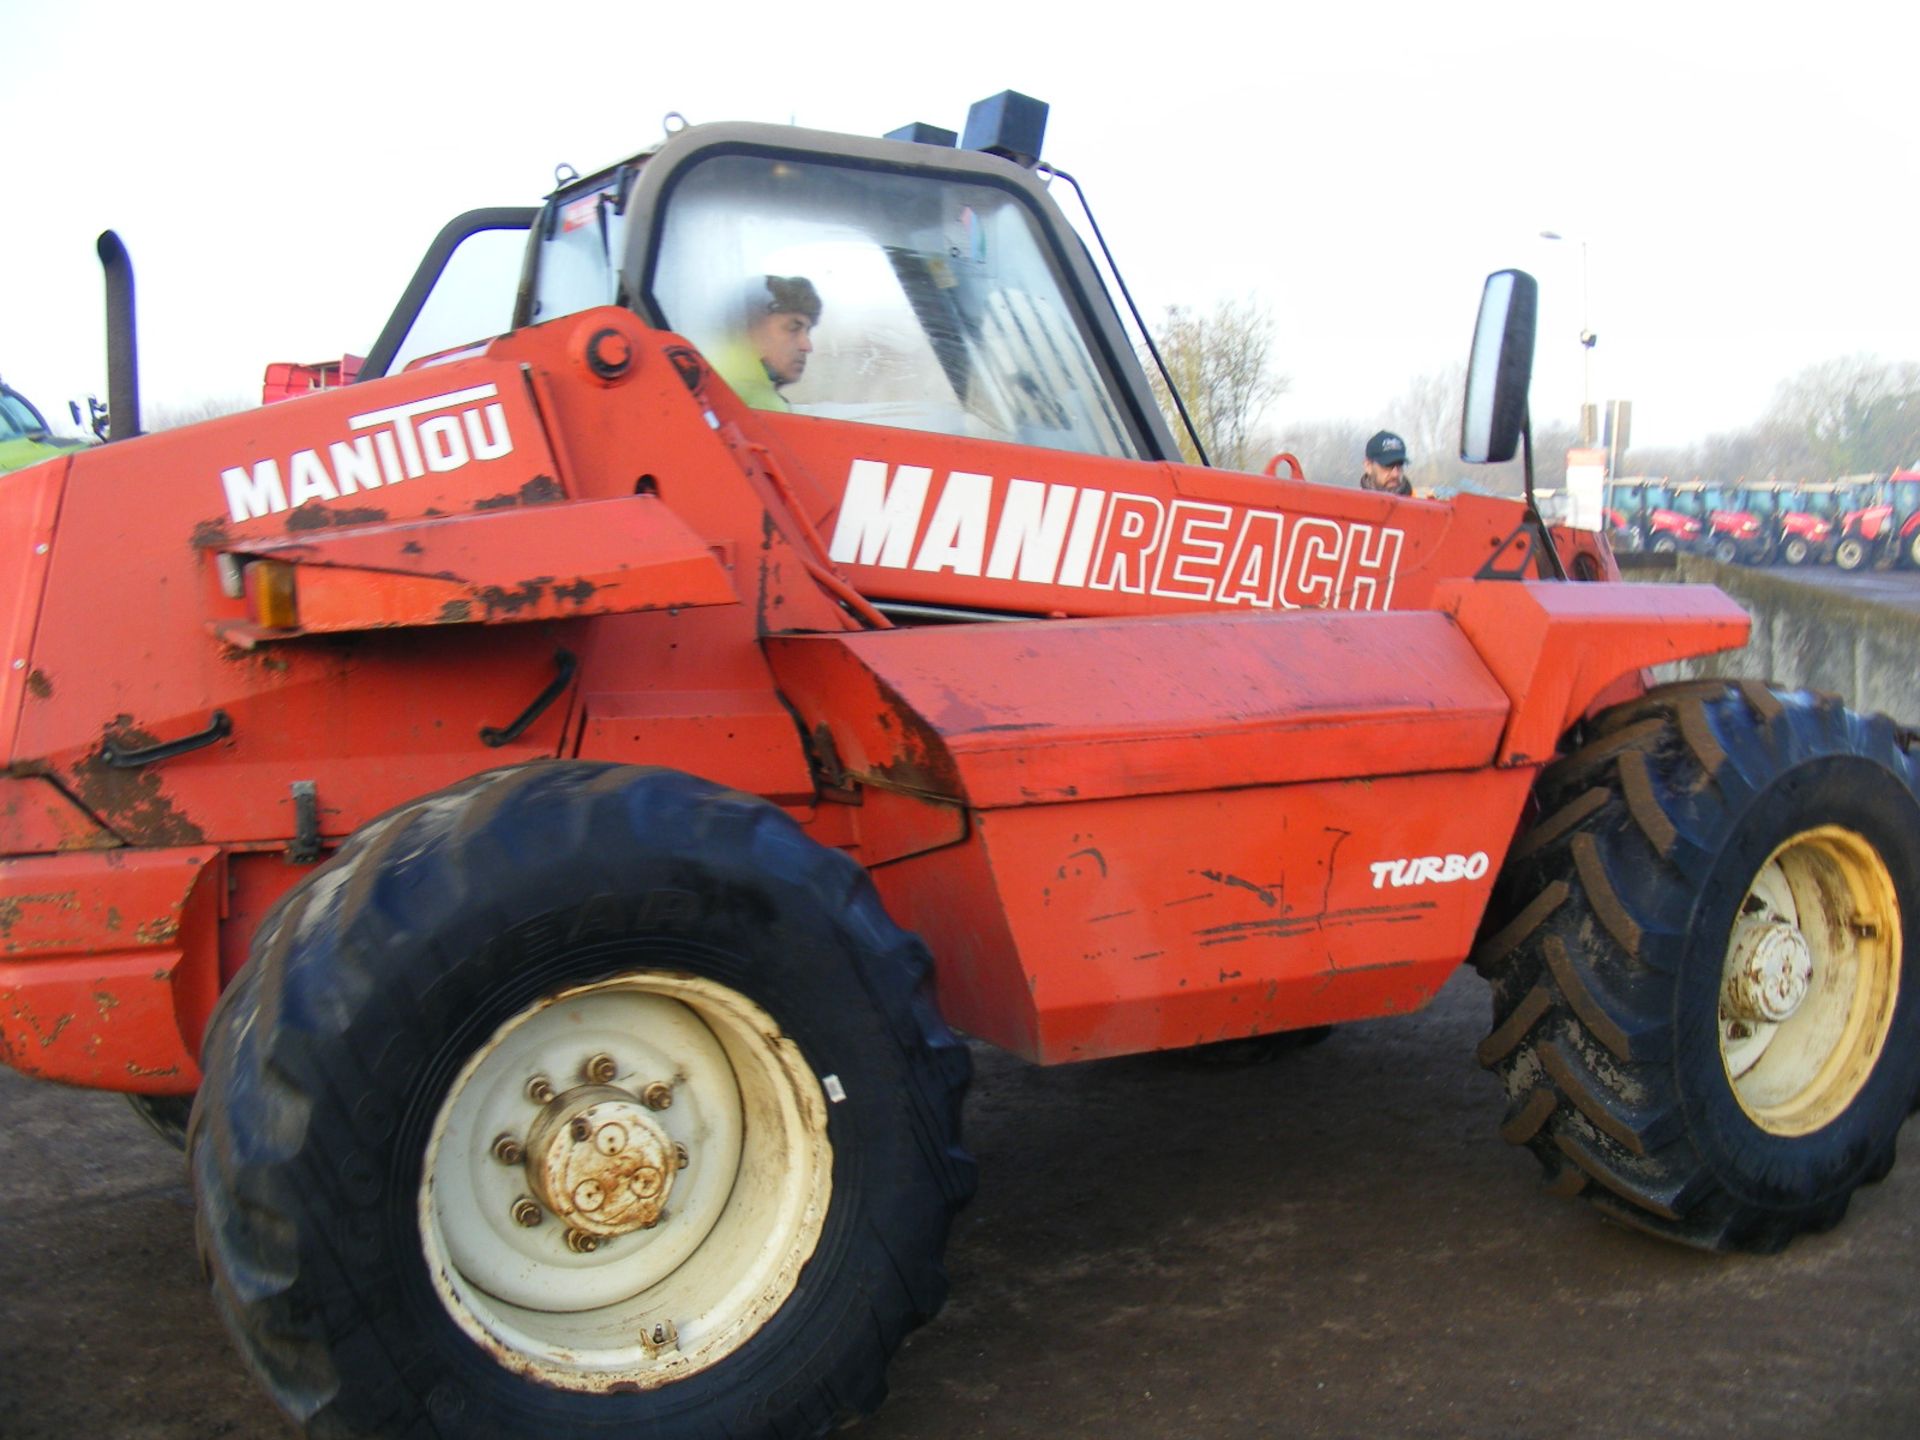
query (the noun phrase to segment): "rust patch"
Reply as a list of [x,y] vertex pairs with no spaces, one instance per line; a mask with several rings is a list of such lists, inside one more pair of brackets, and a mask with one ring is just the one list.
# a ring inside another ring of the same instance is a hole
[[553,477],[542,474],[534,477],[514,491],[504,492],[475,501],[472,507],[475,512],[551,503],[566,499],[564,490]]
[[30,695],[38,699],[50,699],[54,693],[51,681],[42,670],[36,668],[29,671],[26,680],[26,687]]
[[596,593],[599,587],[582,576],[571,585],[556,586],[553,592],[556,599],[575,605],[583,605]]
[[190,543],[197,549],[215,549],[225,545],[229,539],[228,520],[224,517],[216,517],[201,521],[192,531]]
[[522,610],[538,604],[548,592],[553,582],[552,576],[538,576],[529,579],[516,587],[489,586],[479,592],[477,598],[489,617],[499,614],[515,614]]
[[129,1060],[124,1067],[129,1075],[140,1078],[161,1078],[174,1076],[179,1073],[178,1065],[155,1068],[143,1067]]
[[79,909],[78,893],[74,891],[61,891],[18,895],[0,898],[0,937],[10,937],[14,927],[21,917],[27,905],[37,905],[70,912]]
[[466,623],[472,619],[472,606],[469,600],[454,600],[444,603],[436,619],[439,624],[455,624]]
[[51,1048],[57,1041],[60,1035],[73,1019],[73,1014],[61,1014],[55,1021],[49,1032],[38,1036],[42,1048]]
[[900,740],[896,757],[876,766],[876,775],[888,783],[914,792],[954,798],[961,794],[961,787],[945,745],[939,734],[894,690],[883,681],[878,681],[880,699],[885,707],[881,714],[890,714],[897,723]]
[[285,522],[287,532],[300,532],[351,525],[382,522],[389,518],[387,511],[373,507],[331,508],[316,500],[308,502],[289,512]]
[[102,1017],[108,1016],[120,1003],[117,998],[109,991],[94,991],[94,1001],[99,1012]]
[[[124,840],[132,843],[171,846],[204,844],[204,832],[176,809],[162,790],[161,775],[153,768],[117,769],[104,763],[97,750],[73,769],[72,790],[86,808],[99,817]],[[129,715],[121,714],[104,729],[102,740],[115,740],[122,749],[144,748],[159,743],[156,737],[136,727]]]
[[133,937],[136,943],[148,945],[164,945],[178,936],[179,924],[176,917],[167,916],[153,919],[136,926]]

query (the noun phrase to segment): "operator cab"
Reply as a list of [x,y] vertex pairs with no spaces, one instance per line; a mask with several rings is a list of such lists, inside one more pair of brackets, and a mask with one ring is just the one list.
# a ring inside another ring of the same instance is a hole
[[[631,309],[652,325],[684,335],[748,403],[796,413],[1118,458],[1176,459],[1178,452],[1086,250],[1030,170],[993,155],[896,140],[874,140],[769,125],[720,124],[680,129],[653,151],[583,179],[569,176],[537,212],[473,212],[518,219],[521,256],[516,284],[495,255],[490,283],[455,277],[471,251],[501,240],[486,229],[448,226],[371,354],[362,378],[472,352],[494,334],[612,303]],[[744,296],[769,276],[805,280],[819,299],[808,362],[799,379],[771,383],[758,356],[746,352]],[[466,320],[465,334],[450,333],[448,314]]]

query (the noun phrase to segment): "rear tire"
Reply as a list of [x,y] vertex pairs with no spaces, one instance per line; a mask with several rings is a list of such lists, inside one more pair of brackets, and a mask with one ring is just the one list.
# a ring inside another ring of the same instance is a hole
[[1518,842],[1497,888],[1475,963],[1494,985],[1494,1026],[1479,1055],[1505,1082],[1509,1104],[1502,1135],[1534,1151],[1554,1192],[1583,1195],[1611,1216],[1672,1239],[1712,1249],[1778,1250],[1796,1234],[1836,1224],[1856,1187],[1888,1173],[1898,1130],[1920,1095],[1920,1002],[1905,947],[1920,912],[1920,780],[1890,721],[1856,715],[1833,700],[1706,681],[1660,688],[1599,718],[1588,743],[1541,776],[1541,821]]
[[1916,529],[1914,533],[1908,537],[1904,549],[1905,559],[1910,566],[1920,568],[1920,529]]
[[190,1145],[201,1247],[222,1317],[278,1403],[313,1435],[815,1437],[878,1406],[890,1353],[944,1301],[941,1255],[952,1214],[972,1191],[973,1167],[957,1140],[969,1055],[933,1009],[925,947],[890,922],[860,867],[811,841],[774,806],[669,771],[556,762],[483,775],[373,822],[277,909],[212,1019]]

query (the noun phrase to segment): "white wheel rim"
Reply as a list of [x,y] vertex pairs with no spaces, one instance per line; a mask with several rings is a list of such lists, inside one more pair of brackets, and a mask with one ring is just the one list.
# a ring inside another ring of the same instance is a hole
[[1749,1118],[1764,1131],[1787,1137],[1809,1134],[1836,1119],[1864,1088],[1885,1045],[1898,995],[1902,949],[1898,895],[1884,860],[1864,838],[1839,826],[1802,831],[1776,849],[1757,873],[1745,897],[1725,951],[1718,1017],[1720,1057],[1736,1098]]
[[[571,989],[543,1000],[506,1022],[468,1059],[435,1116],[417,1204],[422,1243],[435,1288],[455,1321],[505,1366],[557,1387],[590,1391],[657,1386],[704,1369],[738,1349],[785,1304],[820,1237],[830,1197],[831,1156],[821,1084],[769,1014],[731,989],[691,975],[648,973]],[[575,1155],[625,1169],[594,1172],[573,1198],[569,1161]],[[625,1179],[627,1210],[602,1205],[602,1195]],[[647,1104],[649,1086],[671,1086],[665,1109]],[[526,1153],[502,1159],[495,1141],[513,1138]],[[527,1093],[536,1077],[554,1092],[544,1104]],[[611,1062],[604,1080],[587,1074],[597,1056]],[[612,1162],[594,1160],[594,1148],[621,1150]],[[684,1170],[658,1157],[684,1153]]]

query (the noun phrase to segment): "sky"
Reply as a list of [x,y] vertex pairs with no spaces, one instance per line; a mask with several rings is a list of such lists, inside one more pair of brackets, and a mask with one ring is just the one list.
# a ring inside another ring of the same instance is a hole
[[136,267],[143,396],[148,409],[256,399],[266,363],[365,353],[439,225],[468,208],[538,203],[560,162],[586,173],[654,144],[670,110],[695,121],[761,120],[876,136],[915,119],[962,130],[969,103],[1010,88],[1051,105],[1044,157],[1079,179],[1143,311],[1248,297],[1269,308],[1288,391],[1269,418],[1283,445],[1288,427],[1342,419],[1389,426],[1410,380],[1463,362],[1485,274],[1515,265],[1542,285],[1533,405],[1537,422],[1573,421],[1587,389],[1579,332],[1594,330],[1591,399],[1630,398],[1635,445],[1681,445],[1756,422],[1785,378],[1837,355],[1920,361],[1920,166],[1902,74],[1920,38],[1916,7],[1537,3],[1061,6],[981,0],[963,6],[548,4],[134,4],[0,0],[0,126],[12,155],[0,239],[0,374],[64,423],[67,399],[106,389],[99,231],[117,229]]

